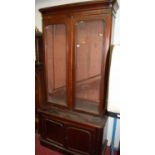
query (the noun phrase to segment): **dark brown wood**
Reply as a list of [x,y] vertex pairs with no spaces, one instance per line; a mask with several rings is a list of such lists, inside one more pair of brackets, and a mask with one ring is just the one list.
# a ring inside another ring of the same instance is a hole
[[52,108],[44,107],[44,111],[43,109],[39,111],[40,113],[40,125],[42,129],[41,132],[41,142],[42,144],[55,149],[61,152],[65,152],[63,151],[69,152],[74,155],[74,154],[89,155],[101,155],[102,149],[102,144],[103,128],[105,125],[106,121],[106,117],[102,118],[73,112],[65,110],[61,110],[58,108]]
[[42,41],[42,33],[38,31],[36,32],[35,33],[35,59],[36,57],[35,62],[37,64],[41,64],[42,62],[43,47],[41,46],[43,46]]
[[44,125],[45,131],[45,138],[46,140],[61,146],[64,146],[64,136],[65,138],[64,124],[58,121],[54,121],[50,119],[46,118],[44,118],[44,122],[45,121],[43,125]]
[[107,117],[106,116],[102,117],[95,116],[87,114],[79,113],[80,112],[71,111],[67,109],[61,109],[59,108],[54,106],[52,107],[49,105],[47,105],[42,107],[37,111],[41,114],[39,115],[48,115],[50,117],[54,118],[58,120],[58,119],[62,120],[66,122],[66,121],[74,123],[75,122],[77,123],[81,123],[88,127],[93,126],[97,128],[103,128],[106,122]]
[[72,53],[73,55],[72,47],[70,46],[72,43],[72,33],[71,33],[73,30],[73,26],[71,22],[73,22],[67,18],[68,20],[68,44],[69,42],[68,47],[68,58],[67,62],[68,66],[68,75],[67,73],[68,77],[68,82],[67,80],[68,84],[68,91],[67,95],[68,99],[68,105],[70,109],[73,109],[73,89],[74,89],[72,80],[73,78],[73,57]]
[[[112,17],[115,13],[118,7],[116,0],[96,0],[98,1],[84,2],[40,9],[43,18],[43,81],[45,81],[45,88],[44,93],[46,94],[44,103],[38,111],[39,113],[39,123],[41,138],[41,144],[48,147],[67,154],[76,155],[101,155],[104,151],[106,143],[106,139],[103,138],[104,134],[106,119],[106,115],[107,95],[110,60],[110,43],[111,39]],[[47,31],[47,27],[55,25],[59,25],[61,24],[65,25],[66,29],[66,58],[63,58],[60,52],[65,51],[61,46],[65,44],[61,39],[64,38],[64,31],[56,36],[52,30]],[[87,45],[83,46],[83,50],[78,50],[82,52],[79,56],[79,60],[84,62],[78,64],[77,61],[77,41],[78,33],[84,38],[82,33],[86,33],[87,37]],[[77,24],[83,21],[88,24],[86,28],[80,27],[77,28]],[[59,69],[65,60],[66,64],[66,68],[64,71],[60,69],[61,74],[59,74]],[[66,74],[66,83],[59,80],[62,75]],[[87,57],[86,50],[90,59],[88,59],[88,66],[82,56]],[[90,73],[86,75],[87,70],[86,65],[90,68],[89,70]],[[90,24],[92,32],[85,29],[90,27],[89,26]],[[99,24],[93,24],[96,22],[102,23],[103,27]],[[59,64],[57,68],[54,66],[55,62]],[[77,68],[77,64],[81,65],[79,71]],[[91,68],[95,64],[100,67]],[[59,37],[59,40],[55,41],[55,37]],[[52,55],[51,51],[55,52],[56,55]],[[77,69],[81,77],[77,75]],[[58,47],[56,52],[54,46]],[[89,45],[93,43],[93,47]],[[55,82],[59,81],[59,85]],[[50,50],[50,56],[48,55]],[[101,57],[97,56],[101,54]]]
[[118,8],[118,4],[116,0],[97,0],[93,1],[81,2],[78,3],[68,4],[57,6],[45,8],[38,10],[44,14],[57,14],[58,12],[62,13],[63,12],[76,12],[78,9],[78,11],[89,10],[96,8],[96,9],[111,8],[116,12]]
[[35,52],[36,56],[35,65],[35,123],[36,121],[35,126],[36,130],[38,130],[39,120],[37,111],[45,101],[44,94],[44,88],[43,71],[43,66],[42,57],[43,53],[42,42],[42,34],[40,32],[36,32],[35,35]]
[[93,141],[93,133],[87,129],[88,130],[79,128],[76,126],[68,126],[66,129],[66,146],[67,146],[69,150],[73,151],[78,152],[81,154],[85,154],[89,153],[89,155],[92,151],[93,145],[92,147]]
[[108,83],[109,73],[108,75],[109,71],[109,59],[110,45],[111,37],[112,21],[112,15],[108,15],[110,16],[107,16],[106,20],[107,28],[105,32],[105,42],[103,54],[102,67],[102,78],[101,85],[104,87],[101,87],[101,96],[100,94],[101,98],[101,102],[102,100],[103,102],[104,103],[100,104],[100,112],[101,114],[105,114],[106,110],[107,102],[107,97]]
[[39,109],[40,107],[43,103],[43,93],[42,78],[43,78],[42,75],[42,64],[38,65],[40,64],[36,64],[35,67],[35,99],[36,107],[35,107],[37,111],[38,107]]

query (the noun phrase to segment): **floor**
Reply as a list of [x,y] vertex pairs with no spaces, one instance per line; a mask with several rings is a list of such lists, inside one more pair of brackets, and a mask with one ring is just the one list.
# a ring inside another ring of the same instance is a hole
[[[63,154],[53,151],[47,148],[40,145],[39,139],[39,135],[37,133],[35,139],[36,143],[35,141],[36,145],[35,143],[35,155],[63,155]],[[110,155],[110,148],[108,147],[107,146],[106,151],[104,155]],[[114,155],[118,155],[118,154],[116,151]]]

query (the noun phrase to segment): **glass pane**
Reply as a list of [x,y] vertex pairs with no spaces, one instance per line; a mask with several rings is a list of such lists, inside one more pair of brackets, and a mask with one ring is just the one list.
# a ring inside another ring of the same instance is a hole
[[66,36],[67,38],[66,27],[64,24],[58,24],[56,25],[51,25],[46,27],[46,48],[46,70],[47,76],[46,74],[47,80],[47,92],[48,102],[56,103],[61,105],[65,105],[66,103],[66,57],[67,41]]
[[101,20],[93,20],[91,21],[81,21],[76,24],[76,84],[75,99],[76,105],[75,103],[75,108],[80,110],[89,112],[94,113],[98,113],[100,100],[100,91],[101,73],[102,53],[103,49],[104,35],[104,29],[105,23]]

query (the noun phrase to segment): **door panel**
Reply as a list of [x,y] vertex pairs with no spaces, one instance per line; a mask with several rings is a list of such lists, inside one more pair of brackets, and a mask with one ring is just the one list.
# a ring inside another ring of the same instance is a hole
[[69,150],[71,150],[79,153],[88,155],[91,154],[92,150],[93,140],[93,135],[92,131],[86,130],[87,129],[83,129],[76,127],[67,127],[66,130],[66,144]]
[[64,144],[64,136],[65,138],[64,124],[60,122],[47,119],[45,119],[44,122],[45,134],[46,140],[47,140],[61,146],[65,145]]

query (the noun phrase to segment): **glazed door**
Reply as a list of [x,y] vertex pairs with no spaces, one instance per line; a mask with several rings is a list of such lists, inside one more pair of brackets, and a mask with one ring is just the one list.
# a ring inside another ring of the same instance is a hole
[[58,18],[60,19],[53,18],[55,19],[48,20],[44,22],[44,29],[45,53],[45,57],[46,83],[47,97],[47,101],[56,105],[63,106],[67,107],[67,92],[68,80],[67,81],[68,60],[68,20],[64,18]]
[[103,86],[104,76],[104,72],[105,62],[103,58],[104,58],[106,52],[105,50],[106,34],[106,30],[107,24],[106,17],[104,17],[104,15],[95,16],[93,15],[91,16],[75,17],[74,21],[75,35],[75,73],[75,107],[73,107],[77,110],[95,114],[100,114],[101,110],[100,112],[101,106],[103,109],[103,101],[104,99],[102,95],[103,93],[103,89],[102,91]]

